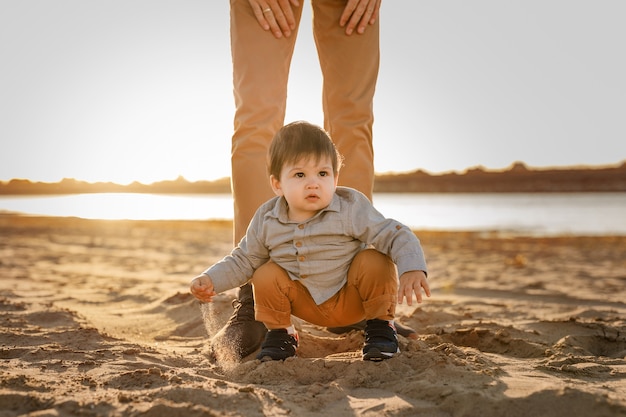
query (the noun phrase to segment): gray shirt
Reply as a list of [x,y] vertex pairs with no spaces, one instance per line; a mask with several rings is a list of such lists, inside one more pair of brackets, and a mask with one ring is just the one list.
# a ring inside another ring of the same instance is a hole
[[303,222],[289,221],[286,200],[282,197],[276,197],[263,204],[256,212],[243,239],[230,254],[204,272],[211,277],[217,293],[241,286],[250,279],[254,271],[270,259],[286,270],[292,280],[298,280],[306,287],[317,304],[321,304],[339,291],[347,281],[347,272],[355,255],[367,246],[372,245],[379,251],[390,256],[397,267],[399,275],[412,270],[427,271],[425,259],[419,240],[409,228],[395,220],[386,218],[376,210],[366,196],[351,188],[337,187],[331,203],[313,217]]

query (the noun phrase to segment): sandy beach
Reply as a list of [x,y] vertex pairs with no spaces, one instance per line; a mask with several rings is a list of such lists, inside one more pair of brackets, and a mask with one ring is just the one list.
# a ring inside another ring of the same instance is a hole
[[398,321],[419,331],[417,339],[400,338],[401,355],[380,363],[361,361],[362,333],[335,335],[323,329],[297,320],[301,339],[298,357],[282,362],[260,362],[251,357],[240,363],[209,355],[210,338],[230,315],[234,291],[219,295],[212,305],[200,306],[188,292],[189,279],[231,250],[231,222],[165,221],[107,221],[2,215],[0,219],[0,417],[27,416],[414,416],[626,416],[626,236],[538,238],[479,233],[417,231],[429,262],[432,296],[421,305],[399,306]]

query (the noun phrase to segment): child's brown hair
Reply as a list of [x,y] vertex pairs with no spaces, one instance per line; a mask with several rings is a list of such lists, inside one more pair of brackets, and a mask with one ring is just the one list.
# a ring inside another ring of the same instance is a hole
[[285,164],[296,162],[303,158],[316,158],[317,161],[324,157],[328,157],[332,164],[333,174],[337,177],[343,160],[327,132],[320,127],[305,121],[295,121],[284,126],[277,132],[273,139],[268,152],[268,166],[269,174],[279,179],[281,171]]

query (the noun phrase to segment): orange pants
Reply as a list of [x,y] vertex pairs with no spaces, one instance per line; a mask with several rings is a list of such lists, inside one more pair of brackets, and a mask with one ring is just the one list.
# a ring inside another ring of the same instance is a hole
[[[263,30],[259,25],[247,0],[230,0],[231,24],[231,48],[233,68],[233,84],[235,104],[234,129],[232,140],[232,186],[234,201],[234,235],[235,245],[242,238],[254,213],[260,205],[274,196],[269,183],[266,164],[267,149],[274,135],[284,124],[290,67],[298,28],[287,38],[275,39],[272,33]],[[373,102],[379,67],[379,23],[368,26],[364,34],[345,35],[345,29],[338,25],[347,0],[310,0],[313,11],[313,32],[323,80],[321,103],[324,115],[324,127],[345,159],[338,184],[355,188],[371,198],[374,176],[372,136],[373,118]],[[299,7],[292,7],[299,26],[304,0]]]
[[291,325],[291,314],[313,324],[328,327],[335,327],[353,324],[365,319],[373,319],[394,320],[396,306],[398,283],[396,266],[389,257],[373,249],[366,249],[356,255],[348,271],[347,282],[338,293],[320,305],[316,304],[305,286],[289,277],[286,271],[272,261],[265,264],[254,273],[252,279],[255,303],[255,319],[265,324],[268,329],[286,328]]

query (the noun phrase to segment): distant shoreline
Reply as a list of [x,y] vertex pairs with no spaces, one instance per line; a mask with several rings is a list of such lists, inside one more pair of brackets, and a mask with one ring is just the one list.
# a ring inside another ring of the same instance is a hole
[[[461,173],[430,174],[421,170],[405,173],[377,175],[375,179],[374,192],[381,193],[464,193],[511,192],[626,192],[626,162],[618,166],[559,168],[542,169],[530,168],[520,162],[515,163],[507,169],[495,171],[477,167]],[[224,178],[213,181],[202,181],[190,182],[180,176],[178,179],[145,184],[136,182],[126,185],[104,182],[91,183],[68,178],[56,183],[33,182],[23,179],[14,179],[7,182],[0,182],[0,195],[51,195],[101,193],[141,193],[164,194],[222,194],[231,192],[230,178]]]

